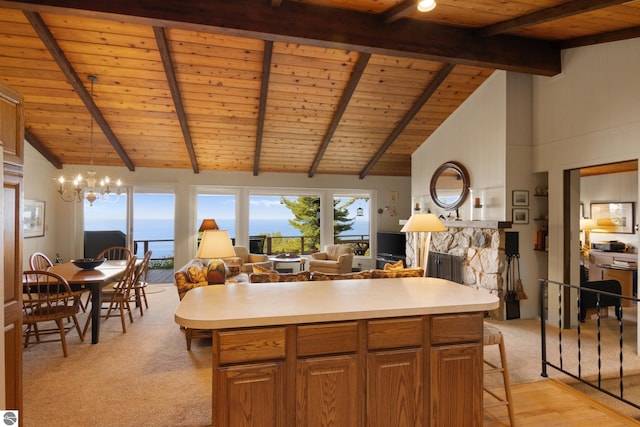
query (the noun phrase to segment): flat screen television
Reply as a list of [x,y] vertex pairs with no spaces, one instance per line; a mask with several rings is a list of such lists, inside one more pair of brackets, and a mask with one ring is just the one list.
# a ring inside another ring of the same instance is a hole
[[404,258],[406,255],[406,234],[404,233],[379,231],[377,234],[377,257],[389,257]]

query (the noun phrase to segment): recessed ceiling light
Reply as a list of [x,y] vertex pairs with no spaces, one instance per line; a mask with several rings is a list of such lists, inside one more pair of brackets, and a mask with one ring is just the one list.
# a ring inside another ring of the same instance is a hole
[[432,10],[436,7],[436,1],[434,0],[420,0],[417,5],[417,10],[421,12],[428,12]]

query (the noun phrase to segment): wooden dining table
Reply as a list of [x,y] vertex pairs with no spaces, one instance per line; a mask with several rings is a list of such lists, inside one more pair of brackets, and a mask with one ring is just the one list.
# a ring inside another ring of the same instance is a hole
[[84,270],[76,266],[71,262],[67,262],[53,265],[49,270],[65,278],[74,291],[89,289],[91,293],[91,340],[92,344],[97,344],[99,340],[101,313],[101,293],[103,287],[119,279],[125,271],[127,260],[108,260],[93,270]]

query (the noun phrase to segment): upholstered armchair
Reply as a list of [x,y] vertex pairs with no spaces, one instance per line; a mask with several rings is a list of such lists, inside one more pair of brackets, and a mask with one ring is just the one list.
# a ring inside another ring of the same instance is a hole
[[267,255],[263,254],[254,254],[250,253],[247,247],[239,246],[234,246],[234,250],[236,254],[236,257],[240,259],[241,263],[240,269],[242,273],[253,273],[253,266],[257,265],[266,269],[272,269],[272,262],[268,260]]
[[309,271],[315,272],[334,273],[342,274],[351,272],[354,253],[353,248],[347,246],[337,245],[326,245],[323,252],[312,253],[312,257],[309,263]]

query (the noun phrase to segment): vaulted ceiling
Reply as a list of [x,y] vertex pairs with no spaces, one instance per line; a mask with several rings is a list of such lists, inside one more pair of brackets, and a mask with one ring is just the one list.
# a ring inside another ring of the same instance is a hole
[[[323,174],[410,176],[410,156],[496,69],[551,76],[561,72],[561,50],[640,36],[640,1],[574,0],[437,0],[437,7],[429,13],[418,13],[415,0],[204,0],[175,2],[170,0],[89,2],[85,0],[0,1],[0,80],[24,94],[26,140],[56,166],[86,164],[114,166],[191,169],[195,174],[203,170],[304,173],[308,175]],[[88,75],[97,76],[92,90]]]

